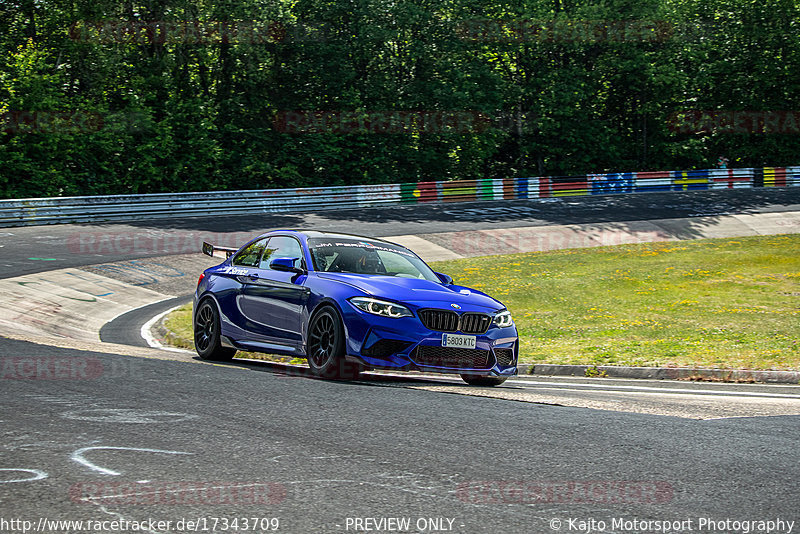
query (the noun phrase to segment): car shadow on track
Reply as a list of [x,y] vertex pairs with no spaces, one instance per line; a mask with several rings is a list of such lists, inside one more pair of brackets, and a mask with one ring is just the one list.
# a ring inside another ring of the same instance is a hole
[[[372,372],[364,372],[354,379],[345,379],[333,380],[322,378],[313,374],[308,366],[296,365],[262,360],[235,358],[227,362],[213,362],[214,365],[239,368],[271,373],[282,378],[303,378],[330,381],[342,383],[353,383],[379,385],[396,385],[411,384],[415,385],[424,384],[440,384],[444,382],[450,384],[454,382],[469,388],[466,384],[453,380],[459,376],[454,374],[449,380],[445,374],[440,378],[410,374],[406,375],[400,375]],[[204,363],[211,363],[194,355],[193,360]]]

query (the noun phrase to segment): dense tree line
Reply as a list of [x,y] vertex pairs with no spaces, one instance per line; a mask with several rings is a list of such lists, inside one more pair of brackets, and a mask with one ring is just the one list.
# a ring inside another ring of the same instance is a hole
[[7,0],[0,4],[0,197],[135,193],[578,174],[587,172],[709,168],[723,155],[736,167],[798,165],[800,140],[800,10],[794,0],[292,0],[122,0]]

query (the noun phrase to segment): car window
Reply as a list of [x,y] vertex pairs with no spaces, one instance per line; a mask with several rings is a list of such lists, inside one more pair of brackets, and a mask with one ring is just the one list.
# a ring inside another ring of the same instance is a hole
[[393,276],[416,278],[422,278],[424,277],[418,268],[406,257],[398,254],[382,251],[378,251],[377,254],[379,256],[385,272]]
[[425,279],[433,281],[439,281],[435,274],[422,260],[404,247],[384,242],[374,242],[343,237],[344,238],[315,238],[309,239],[309,246],[315,270],[331,272],[347,272],[361,274],[391,276]]
[[269,269],[269,264],[272,259],[279,258],[298,258],[294,266],[304,268],[302,248],[298,240],[287,236],[277,236],[269,239],[268,243],[262,257],[259,268],[264,269]]
[[253,267],[257,266],[262,253],[266,245],[267,239],[263,239],[253,242],[237,254],[232,261],[232,265]]

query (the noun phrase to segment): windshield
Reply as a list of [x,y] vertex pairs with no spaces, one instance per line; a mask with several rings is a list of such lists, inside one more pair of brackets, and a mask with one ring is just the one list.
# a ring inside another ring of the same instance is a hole
[[366,240],[343,238],[310,238],[308,243],[315,270],[325,272],[343,272],[422,279],[441,282],[435,274],[421,259],[408,250],[398,245],[380,242],[373,242]]

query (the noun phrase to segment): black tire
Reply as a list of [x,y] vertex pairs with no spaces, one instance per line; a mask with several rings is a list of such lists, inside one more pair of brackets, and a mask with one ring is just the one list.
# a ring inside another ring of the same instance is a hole
[[361,371],[360,367],[345,360],[345,337],[341,319],[335,309],[329,306],[325,306],[313,315],[308,328],[307,351],[307,360],[312,373],[317,376],[328,379],[346,379],[355,378]]
[[474,386],[497,386],[503,384],[507,379],[507,377],[483,376],[465,374],[461,374],[461,378],[468,384]]
[[207,298],[201,302],[195,311],[193,323],[195,350],[201,359],[213,361],[230,361],[236,353],[236,349],[221,346],[220,331],[220,319],[217,307],[213,300]]

